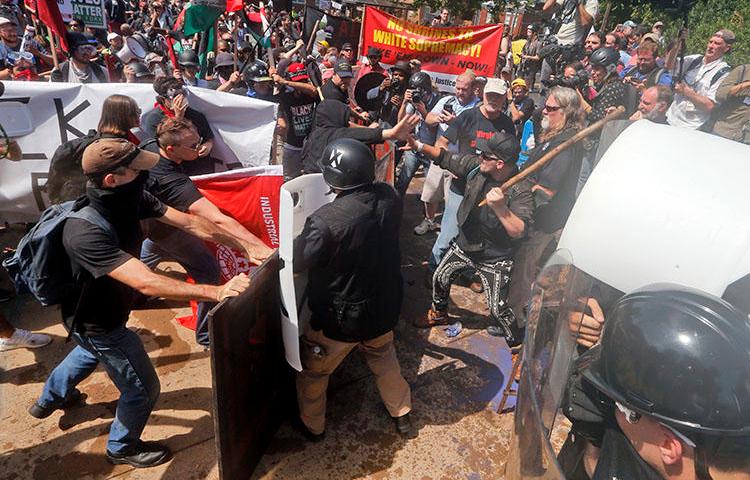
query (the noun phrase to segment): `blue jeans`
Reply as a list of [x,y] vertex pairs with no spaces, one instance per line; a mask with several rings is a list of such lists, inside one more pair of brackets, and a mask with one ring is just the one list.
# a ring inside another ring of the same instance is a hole
[[445,200],[445,206],[440,226],[441,226],[439,234],[432,249],[428,264],[430,270],[434,272],[448,249],[452,240],[458,236],[459,230],[457,220],[457,213],[464,196],[453,191],[453,189],[449,189],[449,193]]
[[[140,260],[153,270],[160,261],[175,261],[181,264],[186,270],[189,276],[199,284],[206,284],[217,285],[220,280],[220,272],[217,260],[202,240],[181,230],[159,224],[149,232],[156,240],[148,238],[142,244]],[[199,345],[209,346],[208,321],[208,312],[217,304],[213,302],[199,302],[197,310],[196,340]]]
[[113,453],[127,453],[128,449],[136,446],[160,392],[159,379],[139,337],[124,325],[107,334],[95,336],[86,336],[75,333],[71,336],[78,344],[52,372],[44,386],[43,392],[38,402],[41,407],[53,407],[61,405],[79,383],[90,375],[100,362],[109,376],[121,393],[107,443],[107,450]]
[[409,185],[420,165],[423,165],[426,170],[429,166],[430,162],[423,154],[410,151],[405,151],[403,155],[402,165],[395,183],[395,187],[398,193],[403,197]]

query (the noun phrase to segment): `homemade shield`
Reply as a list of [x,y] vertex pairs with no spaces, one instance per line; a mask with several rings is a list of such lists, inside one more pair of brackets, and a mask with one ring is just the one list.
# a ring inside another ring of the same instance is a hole
[[332,201],[335,196],[330,192],[330,188],[324,181],[321,173],[301,176],[286,183],[281,188],[279,223],[280,244],[279,251],[281,262],[279,277],[281,288],[281,324],[287,362],[298,371],[302,370],[299,347],[299,336],[310,315],[306,298],[307,273],[293,274],[293,248],[294,240],[301,232],[308,216],[324,205]]
[[566,478],[556,456],[570,428],[560,408],[570,406],[564,402],[566,386],[576,359],[597,338],[590,333],[591,322],[606,322],[608,307],[624,294],[653,283],[668,282],[680,284],[730,299],[728,294],[731,290],[736,299],[750,296],[750,283],[744,281],[750,271],[750,205],[744,184],[750,173],[750,147],[703,133],[640,121],[625,129],[604,155],[581,192],[561,236],[557,251],[548,262],[532,288],[514,428],[506,471],[507,479],[531,478],[548,479]]

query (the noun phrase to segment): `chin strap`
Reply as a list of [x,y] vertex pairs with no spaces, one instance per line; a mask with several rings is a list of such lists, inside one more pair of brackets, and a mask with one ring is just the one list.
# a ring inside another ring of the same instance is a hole
[[713,480],[709,472],[707,454],[704,448],[697,448],[694,450],[695,454],[694,463],[695,473],[697,480]]

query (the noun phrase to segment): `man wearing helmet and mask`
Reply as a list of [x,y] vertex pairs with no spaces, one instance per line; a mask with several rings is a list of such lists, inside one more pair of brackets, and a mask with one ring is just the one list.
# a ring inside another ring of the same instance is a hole
[[620,298],[608,312],[600,342],[580,357],[577,366],[583,389],[602,412],[604,426],[598,449],[588,446],[577,471],[565,471],[568,478],[612,479],[668,479],[713,480],[750,478],[750,372],[749,366],[750,325],[746,315],[725,301],[701,291],[671,284],[657,284],[642,288]]
[[398,320],[403,294],[400,264],[399,230],[402,211],[398,195],[391,186],[375,181],[375,161],[373,153],[365,144],[353,139],[338,139],[327,146],[320,160],[323,178],[337,197],[308,217],[303,230],[294,242],[294,272],[308,271],[308,304],[312,314],[310,322],[303,335],[301,349],[304,370],[297,375],[297,393],[301,423],[299,427],[309,441],[322,440],[325,430],[326,391],[329,376],[355,347],[359,347],[373,372],[382,399],[400,434],[412,438],[416,433],[410,421],[411,401],[410,387],[402,375],[394,347],[393,330]]
[[178,67],[174,73],[175,78],[180,79],[188,86],[195,86],[203,88],[211,88],[210,84],[206,79],[197,78],[197,74],[200,68],[198,55],[193,49],[186,49],[181,52],[178,57]]
[[[399,121],[407,115],[416,113],[422,118],[416,129],[416,138],[428,146],[434,144],[436,140],[437,127],[427,125],[424,121],[427,115],[434,107],[440,98],[433,90],[431,77],[428,73],[421,71],[412,74],[409,80],[408,87],[404,93],[404,100],[399,111],[398,117]],[[429,167],[430,161],[421,152],[406,151],[403,156],[403,160],[395,184],[397,190],[403,197],[420,164],[424,167],[425,173]]]
[[619,53],[613,49],[607,48],[599,48],[592,53],[589,58],[589,64],[591,67],[591,78],[598,95],[590,103],[590,110],[588,114],[589,123],[595,122],[605,117],[609,109],[619,106],[625,106],[627,98],[626,86],[622,82],[617,73],[617,64],[619,60]]

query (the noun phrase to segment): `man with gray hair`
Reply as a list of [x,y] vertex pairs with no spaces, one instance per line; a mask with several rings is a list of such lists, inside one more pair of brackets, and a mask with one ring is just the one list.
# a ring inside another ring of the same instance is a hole
[[676,66],[676,58],[680,45],[667,54],[667,68],[672,69],[674,75],[678,75],[678,81],[674,88],[676,98],[667,113],[667,120],[670,125],[693,129],[702,129],[706,126],[717,103],[716,93],[723,80],[731,70],[730,66],[724,61],[724,55],[730,52],[735,40],[735,36],[733,32],[727,29],[722,29],[713,34],[709,40],[704,55],[690,55],[685,57],[681,66]]
[[671,89],[662,85],[659,85],[650,87],[643,91],[637,111],[629,119],[634,120],[646,119],[658,123],[664,124],[667,122],[666,113],[673,101],[673,95]]

